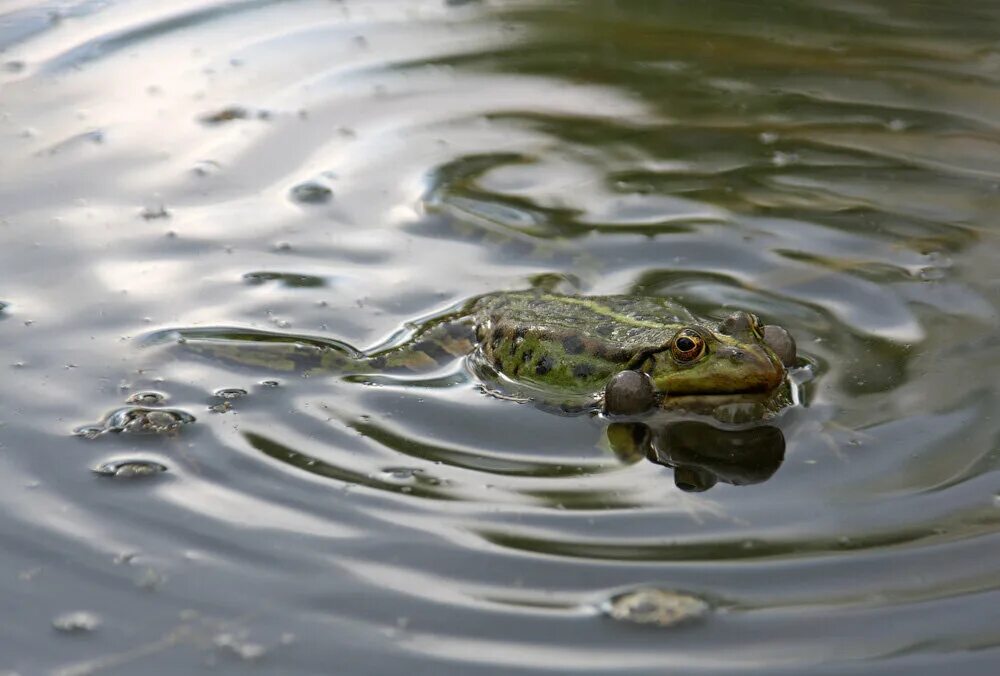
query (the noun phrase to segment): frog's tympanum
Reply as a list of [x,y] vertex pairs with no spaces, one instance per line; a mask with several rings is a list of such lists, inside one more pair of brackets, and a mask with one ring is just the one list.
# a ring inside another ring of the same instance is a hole
[[762,483],[771,477],[784,461],[785,440],[780,428],[765,424],[742,429],[724,430],[697,420],[681,420],[664,424],[637,422],[612,422],[606,430],[608,440],[615,454],[625,463],[634,463],[644,458],[673,469],[675,484],[684,491],[697,492],[708,490],[719,482],[740,486]]
[[762,326],[755,315],[738,310],[720,322],[698,318],[681,306],[664,298],[621,296],[585,297],[533,291],[488,294],[472,300],[460,310],[427,322],[404,344],[365,353],[337,341],[302,338],[275,333],[221,329],[189,329],[178,332],[186,347],[211,357],[273,369],[294,370],[308,375],[428,371],[467,355],[475,374],[505,390],[516,390],[540,403],[588,402],[614,415],[635,415],[654,408],[687,410],[728,408],[767,416],[786,402],[781,395],[788,366],[795,362],[795,343],[787,332],[778,326]]

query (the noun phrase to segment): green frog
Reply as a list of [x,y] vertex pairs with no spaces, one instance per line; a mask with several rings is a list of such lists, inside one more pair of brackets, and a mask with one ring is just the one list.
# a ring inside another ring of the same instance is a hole
[[737,310],[719,323],[699,318],[680,305],[665,298],[626,296],[577,296],[535,291],[489,293],[471,300],[460,309],[424,323],[406,343],[365,353],[339,341],[308,339],[271,332],[223,329],[187,329],[176,332],[186,348],[213,358],[310,375],[425,372],[467,356],[475,374],[541,402],[588,401],[612,415],[636,415],[651,409],[687,409],[749,401],[775,408],[789,366],[795,363],[795,341],[779,326],[762,326],[754,314]]

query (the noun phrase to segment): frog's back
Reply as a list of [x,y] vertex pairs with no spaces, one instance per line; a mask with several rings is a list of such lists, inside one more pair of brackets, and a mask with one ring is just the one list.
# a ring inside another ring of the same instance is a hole
[[577,297],[535,292],[516,292],[488,295],[477,300],[473,307],[482,357],[496,371],[512,379],[575,392],[599,390],[607,380],[641,352],[661,346],[670,339],[679,326],[694,320],[687,310],[665,299],[622,296]]

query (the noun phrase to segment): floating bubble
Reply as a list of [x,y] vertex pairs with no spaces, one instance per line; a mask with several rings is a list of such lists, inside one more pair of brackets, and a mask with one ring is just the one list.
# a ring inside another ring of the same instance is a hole
[[184,411],[177,409],[152,409],[140,406],[131,406],[118,409],[109,414],[101,423],[81,426],[73,430],[76,435],[92,439],[109,432],[138,434],[172,435],[178,433],[183,425],[195,422],[195,417]]
[[157,406],[165,403],[167,398],[165,394],[154,391],[142,391],[131,394],[125,402],[145,406]]
[[392,467],[388,468],[384,468],[381,473],[381,477],[385,480],[394,483],[399,483],[403,484],[416,481],[424,472],[422,469],[409,467]]
[[226,400],[236,399],[247,395],[248,394],[247,390],[240,388],[222,388],[215,391],[214,396]]
[[221,169],[221,165],[217,162],[213,160],[204,160],[197,162],[191,171],[196,177],[208,177],[219,173]]
[[138,459],[122,459],[105,462],[95,467],[91,470],[98,475],[120,479],[129,479],[149,477],[165,472],[169,469],[164,465],[156,462]]
[[616,620],[640,624],[656,625],[662,627],[670,627],[703,617],[710,611],[710,604],[696,596],[682,592],[662,588],[648,587],[635,589],[612,597],[602,607],[602,612]]

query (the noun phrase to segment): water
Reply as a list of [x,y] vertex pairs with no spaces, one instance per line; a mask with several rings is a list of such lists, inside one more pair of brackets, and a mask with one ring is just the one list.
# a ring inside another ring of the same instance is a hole
[[[0,673],[109,674],[156,673],[650,673],[883,674],[994,673],[1000,655],[998,362],[1000,148],[1000,13],[994,3],[824,2],[371,1],[9,0],[0,7],[0,498]],[[743,307],[791,330],[809,367],[796,373],[803,401],[745,444],[754,461],[732,461],[725,442],[666,430],[619,427],[588,416],[563,416],[488,394],[460,363],[424,377],[344,380],[225,365],[145,340],[160,330],[219,327],[262,330],[365,347],[404,338],[414,323],[481,293],[533,285],[580,292],[668,294],[707,314]],[[659,444],[656,465],[636,449],[643,440]]]

